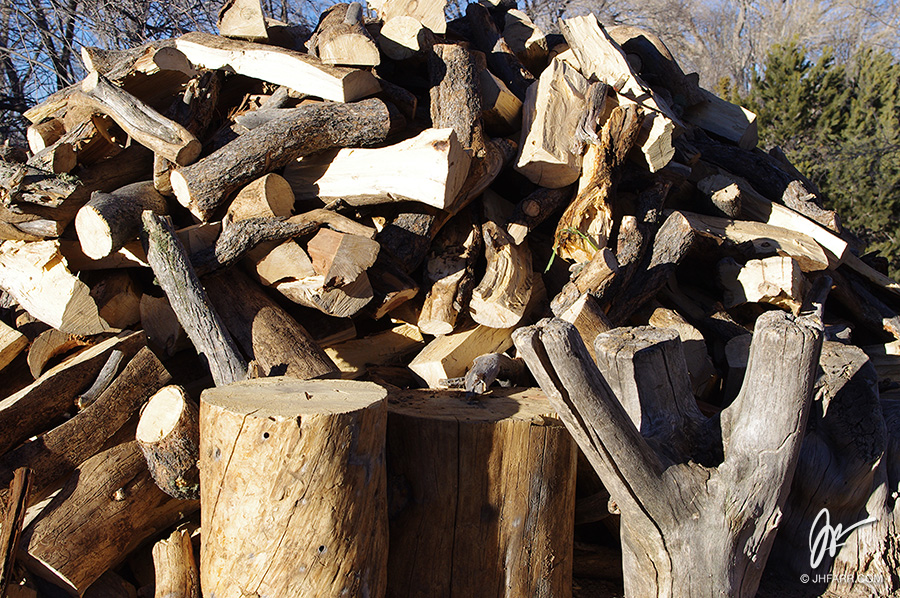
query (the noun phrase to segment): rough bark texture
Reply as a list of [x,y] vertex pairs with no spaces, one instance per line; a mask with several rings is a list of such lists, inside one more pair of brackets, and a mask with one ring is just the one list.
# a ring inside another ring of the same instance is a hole
[[230,332],[251,360],[255,361],[262,370],[262,376],[288,376],[301,379],[313,378],[336,373],[337,369],[321,348],[310,337],[306,330],[281,307],[267,296],[261,288],[240,272],[233,271],[204,279],[213,304]]
[[147,258],[159,284],[165,292],[173,309],[199,354],[205,357],[216,384],[223,385],[246,378],[247,365],[213,308],[190,263],[183,247],[176,237],[170,221],[149,212],[145,212],[143,218],[144,230],[141,237],[146,249]]
[[755,595],[799,455],[821,346],[822,328],[818,318],[793,318],[781,312],[768,312],[758,319],[747,375],[739,397],[717,419],[707,420],[696,407],[676,334],[652,329],[617,329],[600,336],[595,346],[599,368],[594,368],[583,342],[570,324],[547,319],[514,335],[518,350],[612,496],[621,513],[625,596],[720,596],[749,597]]
[[479,78],[478,62],[471,51],[458,44],[436,44],[429,55],[428,68],[430,83],[430,106],[432,125],[436,128],[453,127],[463,148],[480,157],[484,152],[484,135],[481,120],[482,105]]
[[2,514],[2,527],[0,527],[0,567],[0,595],[7,596],[7,589],[14,572],[16,556],[19,549],[21,532],[26,511],[26,498],[29,491],[30,471],[26,468],[21,468],[16,470],[8,488],[6,502],[0,510]]
[[387,555],[387,516],[384,450],[386,417],[385,390],[371,383],[348,381],[301,381],[284,378],[266,378],[205,391],[201,399],[201,480],[203,541],[201,555],[201,581],[206,595],[224,598],[241,598],[249,592],[262,596],[384,596]]
[[123,247],[126,243],[137,238],[142,228],[141,215],[145,209],[157,214],[164,214],[168,211],[165,198],[157,192],[152,182],[140,182],[128,185],[111,193],[95,192],[88,203],[80,209],[75,219],[75,226],[83,252],[92,259],[100,259]]
[[572,592],[572,547],[574,527],[574,493],[576,450],[571,437],[552,413],[552,407],[541,392],[529,389],[497,390],[482,402],[468,402],[461,391],[397,391],[390,393],[387,439],[387,452],[390,501],[390,544],[388,566],[388,595],[398,597],[427,597],[475,596],[484,597],[533,596],[569,598]]
[[310,104],[293,109],[286,114],[254,129],[189,167],[179,169],[172,173],[171,182],[178,201],[202,220],[208,220],[217,208],[239,188],[264,174],[273,171],[302,156],[336,147],[367,146],[384,141],[403,119],[380,100],[370,99],[351,104],[331,103]]
[[379,52],[374,40],[365,27],[363,20],[361,5],[357,2],[336,4],[321,14],[316,30],[307,45],[310,54],[319,58],[327,64],[366,66],[377,66],[380,62]]
[[80,595],[104,573],[120,562],[143,541],[162,531],[199,507],[199,502],[172,499],[157,488],[147,470],[145,461],[136,442],[131,440],[98,454],[82,464],[57,495],[28,527],[22,536],[23,558],[30,569],[73,594]]

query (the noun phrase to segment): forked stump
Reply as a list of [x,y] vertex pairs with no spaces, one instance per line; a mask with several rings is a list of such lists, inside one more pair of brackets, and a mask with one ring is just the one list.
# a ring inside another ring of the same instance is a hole
[[540,390],[504,388],[478,402],[466,402],[464,393],[451,391],[398,391],[390,393],[387,453],[390,494],[390,548],[388,562],[388,596],[440,598],[454,596],[503,597],[512,596],[571,597],[575,493],[576,449],[572,438],[553,413],[552,406]]
[[222,598],[253,596],[383,596],[386,581],[387,529],[384,448],[386,418],[385,391],[373,383],[350,381],[316,381],[276,377],[262,378],[202,392],[200,412],[201,431],[200,452],[202,521],[201,584],[204,596]]

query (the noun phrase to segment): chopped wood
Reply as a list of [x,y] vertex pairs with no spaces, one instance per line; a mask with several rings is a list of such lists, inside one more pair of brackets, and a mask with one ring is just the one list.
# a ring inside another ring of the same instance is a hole
[[515,326],[523,317],[531,295],[532,287],[532,274],[531,253],[525,241],[517,245],[509,234],[495,222],[487,221],[482,227],[487,265],[485,275],[473,291],[469,306],[471,317],[477,323],[494,328],[504,329]]
[[420,54],[427,48],[429,40],[429,29],[418,19],[412,16],[404,15],[399,15],[386,20],[380,29],[377,40],[379,49],[389,58],[400,61],[409,59]]
[[254,41],[267,41],[269,36],[267,31],[266,18],[259,0],[227,0],[223,5],[218,14],[217,25],[220,35],[229,38],[244,39]]
[[575,69],[558,57],[552,60],[549,67],[542,73],[537,83],[529,88],[524,100],[521,144],[516,161],[516,169],[537,185],[550,188],[566,187],[578,180],[581,168],[581,157],[574,143],[575,133],[585,109],[588,81]]
[[598,302],[590,292],[584,292],[557,316],[561,319],[572,324],[576,329],[584,342],[592,360],[596,362],[596,355],[593,347],[594,341],[599,334],[610,330],[614,327]]
[[787,185],[781,199],[785,205],[794,210],[803,214],[829,229],[839,234],[842,230],[839,216],[832,210],[827,210],[818,205],[816,196],[808,191],[804,183],[799,180],[794,180]]
[[[200,410],[200,457],[203,542],[201,546],[201,584],[205,591],[224,597],[240,597],[250,585],[264,595],[384,595],[388,546],[385,459],[386,390],[372,383],[345,380],[303,381],[287,378],[263,378],[202,392]],[[321,517],[332,509],[340,517]],[[309,573],[297,576],[298,567]]]
[[517,205],[514,212],[510,217],[505,228],[516,244],[520,244],[525,238],[528,233],[542,223],[555,212],[569,203],[573,196],[574,189],[570,187],[565,187],[557,189],[551,189],[540,187],[521,200]]
[[766,303],[787,309],[798,315],[808,284],[798,264],[789,257],[774,256],[758,260],[748,260],[743,266],[730,258],[725,258],[717,264],[719,282],[724,288],[724,307],[729,308],[746,303]]
[[[101,452],[79,466],[77,471],[22,534],[22,558],[31,570],[74,595],[80,595],[105,572],[120,562],[142,542],[166,529],[199,506],[198,502],[182,501],[167,496],[154,484],[137,443],[130,441]],[[58,550],[63,545],[68,550]]]
[[743,107],[724,100],[706,90],[701,90],[706,100],[687,109],[684,114],[684,120],[707,131],[715,136],[737,144],[741,149],[750,150],[756,147],[758,140],[758,132],[756,114]]
[[300,379],[323,377],[336,373],[337,369],[322,349],[310,337],[306,330],[282,308],[265,294],[258,285],[239,272],[219,273],[204,279],[212,303],[231,335],[240,345],[250,360],[255,361],[264,376],[289,376]]
[[233,222],[250,218],[267,217],[287,217],[291,215],[295,201],[295,197],[290,185],[281,175],[269,173],[250,183],[240,190],[228,208],[228,215]]
[[159,488],[171,497],[187,500],[200,499],[199,484],[199,408],[179,386],[170,385],[158,389],[142,408],[135,434],[136,440],[144,455],[151,475]]
[[390,220],[386,222],[376,236],[376,240],[380,244],[383,251],[392,258],[397,267],[405,273],[410,273],[417,269],[428,253],[432,239],[431,229],[440,218],[435,210],[422,206],[421,211],[415,211],[419,206],[411,206],[408,211],[401,211]]
[[373,145],[385,140],[403,118],[379,100],[371,99],[351,104],[330,103],[303,105],[247,133],[191,166],[178,169],[171,174],[171,184],[179,202],[202,220],[209,220],[215,210],[239,188],[259,177],[277,169],[302,156],[337,147]]
[[483,354],[503,352],[512,346],[511,334],[514,328],[502,329],[479,325],[473,328],[439,336],[430,342],[408,365],[409,369],[430,388],[439,388],[439,381],[462,376],[475,359]]
[[131,184],[109,193],[94,192],[88,202],[78,212],[75,219],[75,226],[84,254],[93,259],[100,259],[109,255],[137,237],[142,227],[141,216],[144,210],[149,210],[156,214],[166,214],[168,209],[165,199],[155,188],[151,181]]
[[[29,467],[33,473],[31,492],[28,498],[29,506],[44,498],[56,488],[56,483],[63,480],[82,463],[101,451],[120,428],[137,413],[143,403],[170,380],[171,376],[149,348],[143,347],[130,361],[109,387],[91,404],[71,419],[0,457],[0,485],[5,485],[18,467]],[[0,503],[6,497],[0,496]]]
[[417,324],[423,333],[434,335],[448,334],[455,329],[459,313],[465,313],[475,283],[474,274],[475,263],[482,253],[482,236],[479,224],[475,221],[471,210],[464,210],[448,222],[435,239],[428,257],[425,273],[426,279],[431,285],[426,296]]
[[89,74],[82,83],[81,88],[86,102],[93,108],[109,116],[134,140],[176,164],[185,165],[194,161],[200,155],[201,145],[194,135],[178,124],[166,118],[133,96],[114,86],[104,77],[95,71]]
[[166,538],[158,541],[153,545],[152,552],[155,575],[154,584],[154,598],[163,598],[177,596],[183,598],[200,598],[200,579],[191,539],[191,535],[187,529],[179,527]]
[[26,137],[31,154],[35,154],[52,145],[66,133],[65,125],[61,119],[53,117],[34,124],[29,125],[26,131]]
[[393,259],[384,254],[379,254],[379,258],[370,270],[371,274],[370,278],[373,294],[373,300],[365,307],[374,319],[380,319],[418,294],[419,286]]
[[[483,401],[468,402],[461,391],[390,391],[387,433],[388,474],[395,497],[391,500],[388,569],[388,593],[394,596],[434,595],[437,587],[440,595],[491,596],[568,596],[572,593],[571,557],[574,520],[576,457],[577,450],[543,394],[532,389],[496,389]],[[475,463],[494,463],[492,467],[478,467]]]
[[63,332],[86,335],[101,333],[110,329],[100,316],[96,304],[90,294],[90,289],[69,271],[59,252],[59,243],[55,241],[37,241],[33,242],[7,241],[0,248],[0,286],[14,297],[18,303],[36,318]]
[[518,9],[509,9],[504,15],[503,38],[515,54],[531,73],[540,73],[548,64],[549,49],[546,35],[540,28],[535,25],[528,15]]
[[205,33],[194,32],[183,35],[176,40],[176,46],[194,65],[209,69],[226,69],[235,73],[286,86],[300,93],[338,102],[350,102],[378,92],[380,87],[373,75],[367,71],[327,65],[311,55],[266,45],[228,39]]
[[91,341],[81,336],[61,332],[54,328],[50,328],[39,335],[33,340],[27,354],[27,361],[29,369],[34,379],[38,379],[43,372],[48,362],[59,356],[72,352],[76,348],[91,346]]
[[43,171],[55,174],[69,173],[74,169],[77,163],[77,156],[72,144],[64,141],[57,141],[57,142],[35,154],[27,160],[27,165]]
[[73,179],[60,177],[53,173],[47,172],[26,164],[20,164],[0,162],[0,199],[6,207],[23,202],[53,208],[59,207],[74,193],[78,185]]
[[570,281],[566,283],[560,292],[551,302],[551,308],[556,315],[565,319],[562,313],[568,311],[574,302],[581,298],[584,293],[595,293],[599,296],[604,296],[604,286],[609,284],[618,272],[619,265],[615,255],[607,246],[595,253],[591,258]]
[[523,102],[515,96],[503,82],[487,69],[482,69],[479,74],[480,82],[482,113],[481,117],[486,131],[492,135],[497,136],[512,134],[521,129]]
[[442,34],[446,33],[446,25],[445,12],[446,0],[422,0],[418,1],[402,0],[374,0],[366,4],[376,11],[385,23],[389,22],[397,18],[406,16],[414,18],[420,22],[433,33]]
[[471,3],[466,6],[465,16],[474,48],[484,53],[486,57],[488,66],[507,86],[520,100],[525,100],[527,88],[535,81],[535,77],[528,71],[501,35],[487,8],[481,4]]
[[89,388],[77,396],[75,403],[78,410],[83,410],[96,400],[109,386],[119,373],[124,357],[124,353],[116,348],[110,354],[106,362]]
[[411,353],[420,350],[425,344],[421,331],[415,326],[404,323],[383,331],[361,338],[349,340],[324,347],[325,351],[341,372],[341,377],[350,379],[362,377],[366,374],[370,365],[380,366],[395,363],[401,363],[401,359]]
[[686,320],[677,311],[661,307],[656,307],[648,318],[648,324],[661,329],[672,329],[677,331],[682,347],[688,372],[690,376],[693,395],[700,398],[706,398],[714,391],[714,387],[719,378],[709,353],[705,339],[700,331]]
[[283,175],[290,184],[298,201],[316,198],[326,202],[341,199],[351,205],[369,205],[400,201],[416,201],[442,209],[450,207],[457,198],[470,171],[470,159],[452,128],[428,129],[411,139],[378,149],[343,149],[334,154],[319,154],[288,164]]
[[439,129],[448,127],[453,129],[461,145],[471,156],[483,156],[485,142],[481,117],[482,109],[480,83],[480,72],[485,70],[483,55],[477,54],[458,44],[435,44],[428,56],[428,68],[430,84],[430,107],[432,126]]
[[852,316],[863,327],[878,334],[886,333],[896,339],[900,339],[900,315],[876,296],[851,272],[843,272],[839,270],[830,272],[834,282],[833,296]]
[[10,327],[4,322],[0,322],[0,370],[2,370],[14,360],[28,345],[28,338],[20,332]]
[[146,246],[147,259],[159,284],[166,294],[171,306],[199,354],[205,357],[211,373],[217,385],[224,385],[246,378],[247,365],[211,304],[206,292],[200,283],[183,248],[167,218],[145,211],[143,219],[142,243]]
[[141,325],[145,332],[148,344],[160,355],[171,356],[190,345],[190,341],[165,296],[160,297],[144,294],[141,298],[140,307]]
[[379,50],[372,36],[367,30],[363,21],[362,8],[359,2],[334,4],[322,13],[315,31],[307,44],[310,55],[317,57],[326,64],[352,66],[377,66],[380,62]]
[[26,499],[30,488],[31,471],[24,467],[16,470],[9,484],[2,512],[2,527],[0,527],[0,567],[0,595],[7,596],[14,596],[7,593],[14,570],[17,554],[19,550],[21,533],[26,512]]

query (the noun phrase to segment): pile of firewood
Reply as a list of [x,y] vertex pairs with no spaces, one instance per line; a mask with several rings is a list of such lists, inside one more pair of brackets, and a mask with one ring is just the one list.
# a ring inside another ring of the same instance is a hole
[[[572,596],[572,576],[622,577],[627,596],[755,595],[766,562],[793,575],[812,574],[806,539],[822,506],[844,528],[870,515],[878,523],[858,530],[815,571],[882,576],[878,596],[900,588],[894,563],[900,542],[900,511],[895,510],[900,409],[889,396],[900,353],[900,289],[823,204],[819,192],[778,150],[758,150],[755,115],[699,87],[696,74],[685,74],[656,35],[631,27],[604,28],[593,15],[563,20],[561,35],[546,35],[510,2],[470,4],[462,18],[447,22],[441,0],[369,2],[370,16],[356,3],[331,6],[312,33],[265,18],[257,0],[231,0],[220,14],[220,35],[192,33],[125,51],[82,50],[88,77],[27,111],[29,151],[6,146],[0,164],[0,363],[4,377],[0,415],[0,595],[150,596],[281,596]],[[867,591],[855,582],[837,591]]]

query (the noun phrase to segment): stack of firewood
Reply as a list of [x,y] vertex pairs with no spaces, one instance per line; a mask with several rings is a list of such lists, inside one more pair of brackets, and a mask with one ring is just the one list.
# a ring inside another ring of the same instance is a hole
[[777,150],[758,150],[755,114],[699,87],[696,74],[685,74],[658,37],[635,27],[603,27],[593,15],[562,20],[562,35],[546,35],[512,2],[469,4],[464,17],[446,22],[442,0],[338,4],[326,10],[313,34],[265,17],[257,0],[231,0],[220,14],[220,35],[193,33],[124,51],[83,48],[88,77],[27,111],[29,151],[6,147],[0,166],[0,363],[4,376],[0,405],[0,596],[53,595],[53,586],[80,596],[212,596],[571,596],[574,537],[589,543],[599,524],[623,539],[599,553],[579,541],[576,575],[622,576],[629,596],[694,595],[714,579],[720,595],[753,596],[770,549],[782,570],[809,574],[805,542],[821,505],[846,526],[874,512],[881,523],[835,559],[834,572],[888,572],[900,525],[889,497],[899,411],[883,394],[900,375],[900,289],[826,208],[816,187]]

